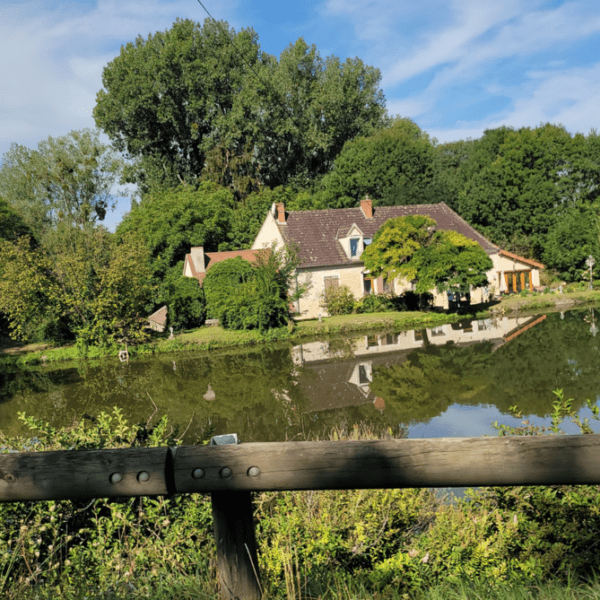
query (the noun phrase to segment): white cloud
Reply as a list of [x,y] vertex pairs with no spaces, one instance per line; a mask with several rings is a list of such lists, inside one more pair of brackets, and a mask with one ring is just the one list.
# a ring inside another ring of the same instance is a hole
[[429,133],[441,142],[480,137],[485,129],[496,128],[505,125],[517,128],[526,126],[533,127],[546,122],[564,125],[572,133],[589,133],[591,128],[600,128],[600,114],[597,109],[600,104],[600,63],[591,67],[561,70],[551,70],[528,73],[529,81],[526,94],[522,88],[505,89],[505,93],[513,98],[510,109],[489,116],[476,122],[460,122],[451,128],[428,129]]
[[[86,127],[94,127],[91,110],[95,103],[95,95],[101,87],[101,75],[104,65],[118,54],[121,45],[134,40],[139,34],[146,38],[149,33],[168,29],[177,17],[188,17],[202,22],[205,15],[200,7],[192,5],[186,0],[167,1],[151,0],[99,0],[95,6],[76,4],[52,4],[48,2],[26,2],[22,4],[0,6],[0,156],[14,142],[32,147],[50,135],[62,135],[71,130]],[[237,0],[220,3],[215,18],[229,18]]]

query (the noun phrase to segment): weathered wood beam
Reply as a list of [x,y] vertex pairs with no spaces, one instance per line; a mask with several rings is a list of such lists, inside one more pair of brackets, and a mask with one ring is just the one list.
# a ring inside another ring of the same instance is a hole
[[[279,490],[515,485],[600,484],[600,435],[560,436],[413,439],[373,441],[254,443],[225,446],[186,446],[170,449],[164,448],[72,451],[39,453],[0,454],[0,501],[151,495],[197,492]],[[114,474],[121,475],[115,482]]]
[[29,452],[0,454],[0,501],[67,499],[153,495],[165,495],[175,491],[167,479],[172,476],[171,453],[169,447],[157,448],[142,448],[40,452]]

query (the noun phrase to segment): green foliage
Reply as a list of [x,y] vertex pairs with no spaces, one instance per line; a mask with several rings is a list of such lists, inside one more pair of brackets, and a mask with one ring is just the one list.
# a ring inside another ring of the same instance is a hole
[[357,206],[359,201],[367,194],[379,200],[382,205],[407,204],[440,201],[441,197],[433,198],[427,191],[432,184],[433,178],[432,164],[434,159],[434,148],[428,136],[411,119],[398,119],[389,127],[381,130],[368,137],[359,138],[347,143],[335,160],[333,171],[325,176],[322,183],[323,189],[322,200],[327,207],[338,208]]
[[0,197],[0,238],[14,243],[19,238],[25,236],[31,238],[32,234],[31,230],[16,210],[4,198]]
[[600,238],[597,223],[598,218],[594,210],[586,206],[568,208],[550,229],[546,238],[543,259],[546,266],[557,270],[560,277],[566,281],[574,281],[580,279],[582,270],[587,269],[586,262],[589,255],[600,257]]
[[440,292],[452,289],[468,292],[473,287],[479,287],[487,284],[487,272],[493,265],[491,260],[479,244],[454,231],[435,231],[436,222],[431,218],[419,215],[390,219],[386,221],[376,234],[372,243],[366,248],[361,257],[366,267],[374,277],[382,276],[389,280],[400,277],[408,281],[416,281],[416,293],[424,294],[435,288]]
[[[378,88],[381,73],[356,58],[343,61],[336,57],[321,58],[317,50],[300,39],[281,53],[280,60],[261,51],[257,34],[250,28],[237,32],[225,23],[207,19],[203,25],[187,20],[177,20],[169,30],[141,37],[123,47],[120,54],[103,70],[103,88],[98,94],[94,115],[97,125],[105,131],[118,149],[138,161],[127,173],[128,180],[140,183],[144,192],[158,184],[172,186],[182,182],[196,184],[199,178],[208,179],[233,190],[238,199],[265,185],[272,188],[294,181],[305,182],[327,171],[346,140],[370,133],[383,122],[385,115],[383,92]],[[257,85],[257,75],[264,84]]]
[[365,268],[369,270],[373,277],[383,277],[388,280],[393,280],[400,276],[409,280],[416,279],[416,272],[410,268],[410,262],[416,252],[429,244],[435,230],[436,222],[429,217],[418,215],[404,217],[400,217],[387,220],[374,236],[373,243],[368,246],[361,255],[361,259],[365,264]]
[[598,193],[600,177],[600,167],[591,157],[588,141],[581,135],[571,136],[563,127],[546,124],[535,129],[504,130],[501,142],[497,147],[497,157],[469,178],[459,199],[459,213],[472,224],[481,227],[491,240],[497,243],[512,243],[514,236],[525,238],[533,256],[541,256],[544,246],[545,237],[566,207],[584,205],[593,202]]
[[280,251],[274,248],[258,253],[254,266],[238,257],[226,260],[216,264],[208,271],[203,283],[206,295],[208,314],[213,318],[218,318],[222,326],[227,329],[257,329],[263,333],[286,326],[290,319],[291,308],[290,303],[299,298],[305,291],[300,288],[290,296],[289,291],[292,285],[292,277],[297,265],[296,253],[286,247]]
[[320,305],[330,316],[350,314],[354,311],[355,305],[355,298],[348,286],[343,285],[341,286],[331,286],[325,289],[323,293]]
[[394,296],[383,294],[369,294],[357,302],[355,309],[357,313],[370,313],[385,312],[397,310],[397,303]]
[[114,207],[115,200],[110,190],[117,181],[123,165],[122,161],[110,147],[100,142],[99,133],[91,130],[81,130],[56,138],[51,137],[41,142],[36,151],[14,143],[3,157],[0,169],[0,193],[19,213],[38,239],[48,228],[60,221],[81,225],[105,218],[106,212]]
[[204,246],[205,251],[217,251],[221,243],[227,240],[233,204],[233,199],[230,192],[210,182],[204,182],[195,187],[190,185],[159,189],[145,196],[139,206],[127,214],[117,229],[117,235],[123,235],[134,232],[143,239],[152,259],[152,268],[157,283],[161,282],[169,269],[184,259],[192,246]]
[[35,339],[36,334],[61,341],[77,336],[83,348],[92,343],[106,343],[121,338],[140,339],[145,325],[144,308],[153,293],[147,251],[135,234],[125,235],[120,241],[104,229],[88,223],[85,227],[72,226],[65,222],[47,233],[44,245],[32,250],[27,239],[22,237],[14,244],[0,240],[0,269],[3,275],[0,285],[0,309],[7,317],[13,336],[19,339]]
[[168,308],[168,325],[173,327],[177,331],[201,326],[204,322],[206,317],[206,302],[203,290],[195,278],[183,277],[183,261],[169,269],[159,292],[160,299],[158,304],[166,304]]
[[240,257],[236,257],[217,263],[209,269],[203,281],[203,287],[207,304],[208,317],[218,319],[223,328],[243,329],[244,316],[238,311],[245,301],[246,305],[250,300],[247,296],[248,286],[254,278],[254,270],[251,264]]

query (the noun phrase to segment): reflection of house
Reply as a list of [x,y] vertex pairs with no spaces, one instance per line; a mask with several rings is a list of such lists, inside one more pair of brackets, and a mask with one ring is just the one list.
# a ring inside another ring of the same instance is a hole
[[203,246],[191,248],[190,254],[186,254],[184,265],[183,276],[190,277],[195,277],[201,285],[207,271],[215,264],[227,259],[239,257],[250,262],[254,262],[259,251],[255,250],[247,250],[220,252],[204,252]]
[[[299,280],[310,287],[308,294],[298,302],[298,312],[304,317],[315,317],[321,312],[320,301],[326,287],[347,285],[357,298],[370,293],[402,292],[411,287],[411,283],[371,278],[360,259],[362,252],[385,221],[391,218],[413,215],[425,215],[434,219],[439,229],[456,231],[479,243],[492,259],[494,265],[488,274],[488,280],[491,288],[496,291],[514,291],[539,285],[539,271],[541,264],[501,250],[486,239],[444,203],[406,206],[374,207],[371,200],[367,198],[361,201],[359,208],[295,211],[285,211],[284,203],[274,204],[269,211],[253,244],[253,249],[268,248],[274,243],[280,247],[286,243],[298,247],[300,263],[298,270]],[[435,292],[434,303],[439,306],[448,307],[447,295]],[[479,302],[487,299],[485,290],[473,290],[472,301]]]
[[[543,321],[545,317],[534,319],[533,317],[521,318],[502,317],[452,323],[425,329],[403,331],[395,333],[383,333],[356,337],[351,345],[353,357],[363,357],[412,350],[423,347],[427,344],[434,345],[443,345],[449,342],[457,344],[467,344],[485,341],[493,341],[498,347],[521,333]],[[339,352],[330,350],[329,342],[308,342],[292,349],[292,358],[295,364],[302,364],[323,361],[339,357]]]
[[329,342],[310,342],[292,348],[293,363],[304,368],[298,370],[298,384],[303,394],[308,399],[307,412],[336,409],[371,404],[379,411],[385,410],[385,399],[374,395],[371,388],[375,368],[402,364],[413,350],[425,347],[426,343],[433,345],[445,345],[448,341],[458,345],[476,344],[485,341],[492,341],[492,352],[512,339],[543,321],[546,317],[521,319],[505,318],[458,322],[427,329],[357,337],[351,345],[352,352],[342,353],[336,348],[331,349]]

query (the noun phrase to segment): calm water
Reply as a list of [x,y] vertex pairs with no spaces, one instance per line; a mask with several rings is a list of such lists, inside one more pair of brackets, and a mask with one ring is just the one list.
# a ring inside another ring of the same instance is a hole
[[[117,359],[66,367],[51,365],[31,369],[0,372],[0,428],[7,436],[24,432],[17,413],[23,411],[58,426],[71,423],[75,418],[120,406],[128,418],[145,422],[157,407],[157,416],[167,414],[172,422],[187,430],[185,438],[188,443],[211,434],[237,433],[242,441],[269,441],[299,439],[312,435],[325,435],[334,426],[368,423],[378,429],[408,427],[409,437],[464,436],[494,434],[491,423],[520,424],[509,413],[509,406],[517,405],[535,424],[549,424],[554,389],[561,387],[584,417],[590,412],[581,408],[586,398],[600,400],[599,337],[595,335],[600,314],[590,309],[525,318],[502,318],[460,323],[421,330],[330,339],[292,347],[206,355],[181,354],[121,363]],[[564,427],[573,434],[577,429]]]

